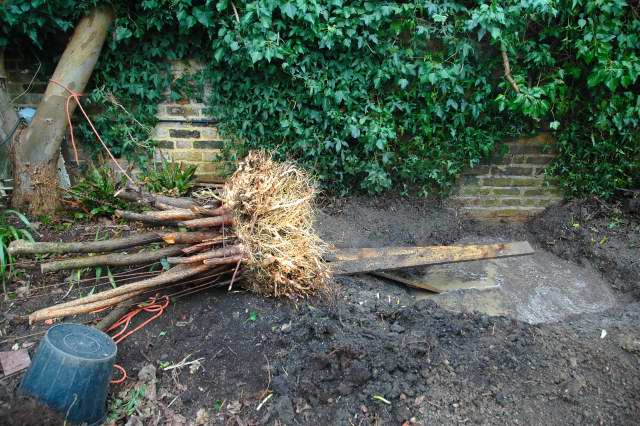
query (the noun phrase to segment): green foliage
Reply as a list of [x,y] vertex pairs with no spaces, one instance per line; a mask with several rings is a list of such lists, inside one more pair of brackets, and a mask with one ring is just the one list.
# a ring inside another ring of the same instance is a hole
[[[8,247],[11,242],[16,240],[23,239],[30,241],[34,241],[30,231],[32,226],[28,219],[24,215],[17,211],[13,210],[5,210],[0,213],[0,280],[5,298],[8,297],[6,286],[12,272],[13,259],[12,255],[8,252]],[[8,221],[11,215],[15,216],[23,227],[11,225]]]
[[[557,133],[560,155],[548,172],[557,176],[568,195],[596,194],[610,197],[616,188],[640,186],[640,39],[640,11],[637,2],[618,0],[508,0],[499,2],[425,1],[262,0],[248,1],[208,0],[147,0],[140,2],[112,1],[117,17],[96,70],[87,102],[94,106],[96,125],[115,153],[143,162],[153,144],[150,131],[155,122],[156,104],[168,94],[173,101],[196,96],[206,82],[212,89],[207,101],[229,143],[224,153],[231,160],[255,147],[272,149],[281,158],[292,157],[311,170],[332,190],[380,192],[392,188],[446,192],[464,169],[491,155],[501,139],[544,129]],[[37,46],[54,34],[70,31],[72,24],[94,1],[8,1],[0,16],[0,44],[26,36]],[[207,65],[203,72],[185,72],[181,78],[172,78],[170,61],[194,58]],[[501,51],[506,52],[517,90],[506,80]]]
[[121,391],[116,398],[111,399],[109,402],[107,418],[109,422],[114,423],[119,420],[125,419],[135,414],[138,409],[142,407],[146,391],[146,384],[140,384],[131,388]]
[[158,165],[154,164],[153,166],[149,167],[145,174],[144,183],[146,188],[153,192],[167,194],[165,195],[179,196],[186,195],[193,188],[195,181],[195,174],[197,166],[180,163],[170,162],[165,161]]
[[125,177],[118,179],[112,169],[105,166],[97,168],[92,168],[81,181],[78,182],[69,192],[74,199],[79,203],[90,217],[105,216],[112,216],[116,209],[123,209],[127,207],[127,203],[114,195],[125,183]]

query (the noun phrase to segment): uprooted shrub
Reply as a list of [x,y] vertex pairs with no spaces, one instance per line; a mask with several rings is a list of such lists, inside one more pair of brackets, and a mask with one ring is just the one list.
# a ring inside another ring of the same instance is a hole
[[274,162],[267,153],[254,151],[245,158],[237,170],[225,184],[222,196],[223,205],[231,210],[234,218],[234,231],[248,256],[246,285],[257,294],[295,298],[308,296],[325,290],[329,272],[322,258],[327,248],[314,229],[314,203],[317,192],[313,178],[290,162]]

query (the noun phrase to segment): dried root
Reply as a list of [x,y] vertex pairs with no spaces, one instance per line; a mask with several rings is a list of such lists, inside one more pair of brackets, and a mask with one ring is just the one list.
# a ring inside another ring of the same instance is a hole
[[311,177],[293,164],[275,162],[265,152],[251,152],[240,165],[238,169],[225,184],[221,197],[224,206],[231,211],[236,236],[244,248],[247,261],[245,285],[252,291],[267,296],[282,296],[294,299],[309,296],[326,289],[329,271],[322,258],[327,248],[313,228],[314,216],[313,204],[317,189]]

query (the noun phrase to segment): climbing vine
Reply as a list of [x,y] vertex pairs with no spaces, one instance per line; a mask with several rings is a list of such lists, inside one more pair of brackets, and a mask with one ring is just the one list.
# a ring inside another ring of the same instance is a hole
[[[640,59],[640,11],[637,1],[609,0],[407,1],[277,0],[242,1],[146,0],[139,2],[111,2],[117,17],[93,79],[87,102],[95,106],[95,123],[118,155],[143,156],[154,143],[149,132],[154,124],[156,104],[170,92],[176,98],[193,96],[205,82],[211,89],[206,101],[229,142],[224,154],[231,159],[254,147],[267,147],[281,157],[292,157],[316,173],[323,183],[334,191],[364,190],[373,193],[395,188],[401,191],[446,192],[463,170],[494,154],[499,140],[541,130],[556,132],[560,154],[547,173],[557,176],[568,195],[596,194],[611,197],[616,189],[640,186]],[[0,45],[29,41],[38,49],[45,39],[72,31],[74,21],[96,1],[6,1],[0,16]],[[176,80],[170,71],[171,63],[189,58],[205,64],[205,71]]]

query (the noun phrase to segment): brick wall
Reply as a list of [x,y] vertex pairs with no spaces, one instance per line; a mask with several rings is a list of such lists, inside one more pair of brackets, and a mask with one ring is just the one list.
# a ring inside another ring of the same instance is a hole
[[[223,164],[216,161],[222,145],[222,140],[218,133],[214,120],[205,114],[206,107],[203,103],[193,102],[183,103],[163,103],[158,106],[158,125],[154,128],[152,138],[158,142],[158,148],[154,154],[154,159],[159,162],[163,159],[197,165],[196,175],[198,180],[204,182],[218,182],[222,180]],[[42,72],[36,73],[37,67],[30,63],[28,58],[21,57],[17,51],[5,60],[8,76],[7,89],[12,97],[18,97],[15,103],[16,107],[37,107],[47,86],[47,81]],[[173,63],[173,72],[177,77],[187,70],[198,70],[199,64],[191,63]],[[73,156],[69,145],[63,143],[62,151],[69,167],[73,168],[72,163]],[[79,144],[80,158],[86,158],[82,151],[82,140]]]
[[193,164],[198,166],[197,172],[198,180],[205,182],[217,182],[221,181],[222,164],[216,161],[223,142],[212,119],[204,114],[205,106],[200,103],[176,104],[167,103],[159,105],[158,119],[160,120],[154,131],[153,137],[158,143],[158,148],[155,156],[156,162],[164,159]]
[[507,153],[504,157],[497,157],[463,173],[458,191],[451,201],[463,214],[480,219],[501,219],[522,220],[542,211],[547,207],[562,200],[561,192],[552,179],[547,178],[544,174],[545,169],[555,156],[555,141],[549,133],[542,133],[533,137],[519,139],[505,142]]

